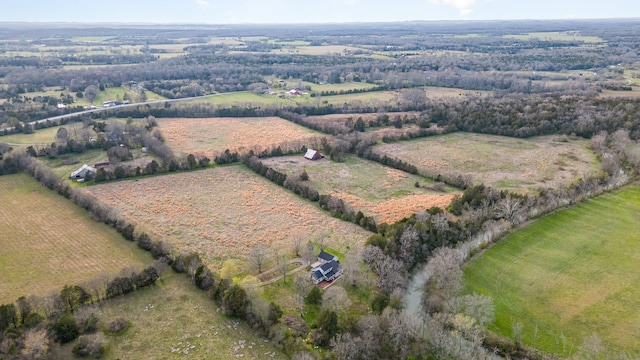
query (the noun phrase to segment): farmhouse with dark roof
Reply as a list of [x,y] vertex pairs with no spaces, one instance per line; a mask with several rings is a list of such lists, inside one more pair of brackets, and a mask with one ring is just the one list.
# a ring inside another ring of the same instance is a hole
[[311,278],[316,285],[324,281],[329,282],[333,281],[341,274],[342,270],[340,267],[337,256],[321,251],[318,257],[318,261],[312,265]]

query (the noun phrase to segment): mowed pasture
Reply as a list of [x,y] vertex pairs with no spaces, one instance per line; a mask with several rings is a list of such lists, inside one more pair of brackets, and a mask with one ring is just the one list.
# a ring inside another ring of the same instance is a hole
[[596,333],[610,351],[631,353],[634,357],[640,355],[640,251],[638,236],[640,232],[640,188],[636,186],[591,200],[568,210],[562,210],[537,221],[511,235],[470,261],[464,271],[467,290],[492,297],[496,308],[496,321],[489,329],[511,338],[513,323],[523,323],[522,338],[524,343],[554,353],[567,356],[570,350],[576,351],[582,344],[584,338]]
[[249,118],[170,118],[158,119],[158,124],[167,145],[175,151],[212,157],[223,152],[228,149],[232,152],[245,153],[252,149],[257,153],[266,149],[270,149],[280,146],[285,147],[289,144],[298,143],[318,138],[322,135],[278,117],[253,117]]
[[420,173],[430,176],[463,174],[471,177],[474,183],[483,183],[494,188],[520,192],[529,192],[548,187],[556,188],[576,180],[588,174],[594,174],[600,170],[595,154],[588,148],[588,140],[554,135],[524,139],[499,136],[458,132],[449,134],[396,143],[380,145],[373,148],[375,152],[393,157],[397,157],[418,167]]
[[[107,360],[114,359],[160,359],[179,358],[202,359],[235,359],[240,357],[247,359],[287,359],[273,344],[258,336],[244,322],[226,317],[217,308],[214,302],[209,299],[206,292],[201,291],[191,284],[186,276],[173,273],[170,269],[165,276],[158,280],[157,285],[139,290],[127,295],[105,301],[99,304],[100,322],[104,324],[118,318],[125,318],[131,326],[120,335],[106,335],[110,345],[102,358]],[[64,347],[58,359],[69,359],[73,357],[70,350],[74,342]]]
[[2,274],[0,278],[0,304],[13,302],[19,297],[31,294],[43,295],[51,291],[58,291],[65,285],[79,284],[102,275],[116,275],[125,267],[143,267],[152,261],[151,256],[124,239],[114,229],[91,219],[86,211],[76,206],[70,201],[44,187],[32,178],[24,174],[0,176],[0,267]]
[[[304,169],[309,176],[309,182],[322,194],[328,194],[339,197],[355,211],[362,211],[365,215],[374,217],[378,223],[394,223],[417,212],[436,206],[445,209],[450,203],[456,192],[449,188],[441,185],[441,191],[435,190],[433,181],[418,175],[414,175],[353,156],[347,157],[345,161],[340,163],[325,159],[310,161],[301,155],[272,158],[263,160],[267,165],[285,172],[290,176],[298,176]],[[417,182],[421,187],[416,187]]]
[[342,251],[361,243],[371,234],[358,226],[331,217],[312,203],[284,190],[277,185],[252,172],[242,165],[235,165],[199,171],[161,176],[133,181],[125,181],[84,188],[91,194],[118,209],[122,216],[137,224],[138,229],[145,231],[154,238],[172,244],[178,252],[185,253],[196,252],[202,254],[211,268],[218,268],[223,261],[231,258],[242,259],[249,249],[259,244],[289,250],[288,240],[292,234],[302,234],[305,241],[325,240],[325,244]]

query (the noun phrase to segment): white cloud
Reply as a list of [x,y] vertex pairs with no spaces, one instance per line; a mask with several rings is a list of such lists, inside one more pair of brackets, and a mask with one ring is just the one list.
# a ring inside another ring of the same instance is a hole
[[206,0],[196,0],[197,6],[202,9],[204,8],[208,8],[210,5],[208,1]]
[[429,0],[431,3],[439,5],[448,5],[457,8],[461,16],[465,16],[471,14],[473,11],[472,6],[475,4],[476,0]]

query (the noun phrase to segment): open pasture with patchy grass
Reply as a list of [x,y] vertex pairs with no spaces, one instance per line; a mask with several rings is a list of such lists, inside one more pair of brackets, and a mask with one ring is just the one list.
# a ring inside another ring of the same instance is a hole
[[240,106],[258,106],[284,104],[290,103],[289,99],[284,99],[273,95],[257,94],[246,91],[241,92],[223,93],[212,96],[207,96],[188,101],[187,104],[191,104],[204,103],[218,105],[231,106],[235,105]]
[[[165,359],[178,358],[201,359],[287,359],[284,355],[268,341],[256,335],[244,322],[226,317],[217,308],[214,302],[209,299],[206,292],[201,291],[191,284],[186,276],[169,272],[159,280],[156,286],[148,287],[130,294],[99,303],[100,321],[105,324],[117,318],[123,318],[131,324],[122,334],[109,335],[105,338],[111,343],[102,359]],[[74,342],[63,348],[60,359],[72,358],[70,350]]]
[[240,165],[211,169],[87,187],[85,190],[119,210],[122,216],[137,224],[138,228],[151,234],[154,238],[173,244],[176,250],[184,253],[199,252],[213,268],[217,268],[227,258],[243,258],[249,249],[260,244],[288,249],[287,238],[293,234],[304,234],[305,240],[318,241],[320,237],[326,239],[326,244],[341,250],[363,243],[370,233],[355,225],[330,217],[315,204],[302,199]]
[[123,238],[113,229],[91,219],[86,211],[76,206],[70,201],[42,186],[37,181],[25,174],[0,176],[0,268],[2,272],[0,279],[0,304],[16,301],[18,297],[32,294],[43,295],[50,291],[58,291],[65,285],[79,284],[103,274],[116,275],[125,267],[141,267],[152,261],[151,256]]
[[[640,291],[637,285],[640,280],[640,245],[638,241],[640,205],[640,189],[636,186],[591,200],[568,210],[563,210],[541,219],[509,236],[471,261],[464,271],[467,290],[491,296],[496,307],[496,322],[489,329],[508,337],[512,337],[512,323],[523,323],[522,337],[523,343],[554,353],[567,356],[562,338],[566,337],[566,351],[576,351],[586,338],[595,332],[609,349],[618,352],[623,351],[634,356],[640,355]],[[538,327],[537,338],[533,335]]]
[[[267,165],[281,170],[292,176],[296,176],[305,170],[309,176],[309,182],[322,194],[330,194],[341,198],[355,211],[361,210],[365,215],[374,217],[378,223],[385,222],[391,224],[420,211],[436,206],[446,208],[450,203],[455,193],[450,188],[442,185],[434,186],[433,181],[418,175],[414,175],[350,155],[344,162],[338,163],[327,158],[310,162],[301,155],[272,158],[263,160]],[[420,188],[414,185],[419,182]]]
[[298,142],[317,138],[321,135],[306,128],[283,119],[276,117],[254,117],[249,118],[174,118],[158,119],[159,127],[168,145],[175,151],[179,151],[186,154],[191,153],[212,157],[223,152],[227,149],[233,152],[245,153],[252,149],[257,152],[294,142]]
[[547,187],[556,187],[570,183],[587,174],[597,173],[600,169],[595,155],[588,147],[588,140],[561,136],[545,136],[526,139],[458,132],[449,134],[396,143],[380,145],[373,148],[375,152],[393,157],[397,157],[418,167],[420,173],[430,176],[459,174],[470,175],[474,183],[483,183],[494,188],[522,192],[528,192]]

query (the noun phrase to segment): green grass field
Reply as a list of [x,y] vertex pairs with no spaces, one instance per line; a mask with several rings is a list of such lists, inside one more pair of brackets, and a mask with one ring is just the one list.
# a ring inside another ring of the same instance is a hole
[[[613,352],[623,351],[638,357],[640,353],[640,290],[637,285],[640,280],[640,244],[638,235],[640,231],[640,188],[636,186],[591,200],[574,208],[554,213],[512,234],[491,248],[470,261],[464,271],[467,290],[491,296],[496,306],[496,321],[489,329],[508,337],[512,337],[512,323],[523,323],[522,338],[524,343],[560,355],[568,356],[570,350],[576,351],[586,337],[595,332]],[[537,326],[537,339],[533,336]]]
[[[94,105],[99,106],[105,101],[110,101],[123,100],[126,93],[130,97],[131,103],[135,103],[140,101],[139,97],[140,95],[139,93],[127,87],[117,87],[107,88],[99,94],[97,98],[93,102]],[[148,90],[144,90],[147,96],[147,101],[165,100],[167,99]],[[80,100],[86,100],[85,98]]]
[[71,285],[95,278],[102,274],[117,275],[121,269],[131,266],[141,267],[152,261],[151,256],[124,239],[113,229],[104,224],[93,221],[85,210],[76,206],[70,201],[42,186],[37,181],[25,174],[0,176],[0,270],[0,304],[14,301],[20,296],[25,296],[30,294],[43,295],[50,291],[58,291],[65,285]]
[[[31,134],[16,134],[8,135],[0,137],[0,141],[8,143],[12,145],[18,146],[39,145],[44,146],[48,146],[55,141],[57,130],[58,132],[59,127],[51,127],[53,128],[40,129]],[[70,131],[70,125],[67,125],[66,128]]]
[[250,104],[266,105],[286,103],[290,101],[271,95],[260,95],[249,92],[239,92],[241,93],[224,94],[197,99],[186,102],[190,104],[199,103],[209,103],[219,105],[230,105],[237,104],[241,105]]

